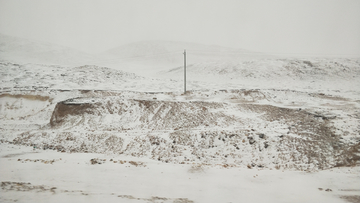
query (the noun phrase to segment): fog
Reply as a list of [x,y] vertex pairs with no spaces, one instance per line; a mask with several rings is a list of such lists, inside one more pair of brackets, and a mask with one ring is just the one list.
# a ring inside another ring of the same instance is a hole
[[146,1],[131,0],[117,1],[91,1],[86,0],[72,1],[65,0],[57,1],[36,0],[32,1],[0,0],[0,29],[3,34],[54,43],[90,53],[98,53],[128,43],[146,40],[163,40],[191,42],[252,50],[272,54],[290,55],[360,57],[360,1],[354,0],[339,1],[335,0],[300,1],[266,1],[262,0],[250,1],[200,1],[170,1],[166,0]]

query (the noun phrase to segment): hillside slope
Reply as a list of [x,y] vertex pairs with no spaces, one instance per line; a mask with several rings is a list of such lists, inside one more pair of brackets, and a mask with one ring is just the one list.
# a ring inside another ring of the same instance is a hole
[[[192,79],[200,79],[204,77],[217,77],[236,80],[244,78],[255,79],[284,79],[307,80],[314,80],[318,79],[322,80],[337,79],[352,79],[360,76],[360,60],[356,59],[309,59],[305,60],[297,59],[264,59],[260,60],[234,61],[205,62],[203,63],[192,63],[187,65],[187,73],[190,75],[197,75],[202,77]],[[183,67],[178,67],[161,73],[163,74],[175,77],[183,73]]]
[[89,54],[78,51],[74,49],[53,44],[49,43],[41,42],[0,34],[0,59],[18,63],[35,63],[46,64],[69,65],[84,65],[88,61],[93,61],[95,57]]
[[265,58],[274,57],[251,51],[218,46],[214,45],[207,45],[185,42],[161,41],[143,41],[123,45],[109,50],[103,53],[104,57],[109,58],[105,61],[104,65],[116,68],[116,64],[126,63],[130,71],[131,69],[138,74],[142,74],[146,71],[145,75],[157,76],[157,71],[162,70],[166,70],[180,66],[184,63],[184,50],[186,50],[188,63],[195,63],[221,61],[227,61],[251,59]]

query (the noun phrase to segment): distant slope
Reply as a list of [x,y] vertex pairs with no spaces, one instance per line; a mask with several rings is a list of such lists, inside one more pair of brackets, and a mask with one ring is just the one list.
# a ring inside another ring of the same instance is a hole
[[48,43],[41,42],[24,39],[0,34],[0,60],[6,60],[18,63],[33,63],[48,64],[71,65],[79,65],[84,63],[88,61],[94,60],[94,56],[66,47],[61,46]]
[[[259,60],[236,61],[229,61],[209,62],[189,64],[187,67],[187,73],[194,80],[204,80],[223,79],[227,81],[232,80],[234,81],[246,79],[277,80],[293,79],[298,80],[330,80],[334,79],[353,80],[360,77],[360,60],[356,59],[313,59],[309,60],[305,59],[257,59]],[[183,67],[181,66],[160,73],[164,76],[175,79],[181,79],[183,74]]]
[[73,89],[111,89],[122,88],[139,83],[138,87],[145,78],[135,75],[135,74],[103,67],[88,65],[74,67],[58,66],[54,65],[50,66],[49,65],[27,64],[22,65],[9,63],[0,62],[0,79],[2,83],[0,90],[4,91],[8,91],[12,89],[28,90],[45,89],[66,89],[64,90]]
[[273,58],[275,57],[259,53],[246,50],[230,48],[214,45],[208,45],[186,42],[162,41],[142,41],[123,45],[115,48],[114,48],[102,53],[102,57],[107,59],[97,64],[98,65],[105,66],[117,69],[120,69],[135,73],[144,76],[152,76],[157,77],[159,71],[162,71],[181,66],[184,64],[184,50],[186,50],[186,59],[188,64],[224,61],[234,61],[265,58]]
[[224,60],[248,58],[257,58],[268,57],[263,54],[244,50],[224,47],[213,45],[206,45],[194,43],[184,42],[162,41],[144,41],[142,42],[131,43],[111,49],[105,52],[104,55],[110,56],[129,61],[140,63],[152,63],[174,65],[183,63],[183,52],[186,50],[189,63],[213,61]]

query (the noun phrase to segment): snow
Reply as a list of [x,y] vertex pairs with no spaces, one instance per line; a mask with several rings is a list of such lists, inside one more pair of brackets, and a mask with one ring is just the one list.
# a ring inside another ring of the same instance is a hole
[[[5,181],[30,183],[35,186],[45,186],[49,188],[56,187],[53,191],[24,191],[14,197],[14,191],[3,192],[1,196],[1,202],[15,200],[22,202],[56,202],[65,201],[74,202],[83,201],[96,202],[103,200],[114,202],[149,202],[152,197],[166,198],[166,200],[156,200],[152,202],[181,202],[180,197],[185,202],[235,202],[240,201],[257,202],[342,202],[340,195],[357,195],[360,188],[358,184],[359,174],[359,168],[338,168],[312,173],[262,169],[230,168],[226,169],[222,168],[202,166],[200,168],[195,165],[175,165],[158,162],[144,158],[136,159],[125,156],[120,156],[85,153],[79,153],[71,154],[40,150],[34,150],[30,147],[1,145],[1,165],[6,167],[1,167],[0,180]],[[105,163],[91,165],[90,160],[94,158],[106,159]],[[56,160],[51,164],[24,160],[29,159],[34,160]],[[145,166],[136,166],[129,163],[130,160],[137,162],[143,162]],[[112,163],[121,159],[124,163]],[[332,192],[325,192],[329,188]],[[322,192],[317,188],[323,188]]]
[[[70,59],[62,52],[52,59],[47,54],[53,53],[54,45],[44,46],[34,42],[26,42],[25,50],[9,44],[25,44],[22,40],[0,36],[6,43],[1,49],[6,55],[1,55],[0,68],[0,160],[1,202],[97,202],[101,201],[120,202],[342,202],[359,197],[360,90],[360,59],[323,58],[309,59],[287,59],[265,56],[242,50],[237,50],[194,44],[167,42],[143,42],[124,46],[107,52],[108,57],[129,57],[125,60],[115,61],[93,58],[94,63],[89,63],[78,53],[80,64],[48,62],[62,57]],[[171,55],[183,46],[189,46],[188,93],[183,93],[183,69]],[[46,54],[32,53],[38,58],[36,62],[27,59],[24,55],[25,51],[34,51],[39,46]],[[230,52],[248,53],[248,58],[225,55]],[[161,53],[172,54],[163,61],[157,55]],[[148,56],[146,60],[133,57],[140,53]]]

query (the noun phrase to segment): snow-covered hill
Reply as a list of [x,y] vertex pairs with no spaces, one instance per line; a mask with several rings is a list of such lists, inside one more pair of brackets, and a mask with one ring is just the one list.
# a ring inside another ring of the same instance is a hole
[[27,90],[34,89],[60,89],[64,90],[81,89],[102,89],[100,90],[109,89],[119,89],[122,87],[136,85],[136,81],[145,79],[132,73],[125,72],[120,70],[116,70],[104,67],[93,66],[89,65],[72,67],[52,65],[28,64],[23,65],[5,62],[0,62],[0,69],[2,85],[0,87],[3,91],[17,89]]
[[[244,78],[255,79],[273,79],[277,80],[279,79],[310,80],[319,80],[342,79],[351,80],[360,76],[360,60],[356,59],[309,59],[305,60],[297,59],[264,59],[260,60],[232,61],[205,62],[203,63],[195,63],[187,65],[187,74],[200,77],[192,77],[193,80],[199,79],[200,80],[207,77],[213,77],[237,80],[240,80]],[[166,75],[172,76],[175,78],[183,73],[183,67],[181,66],[162,73]]]
[[[226,89],[251,88],[272,88],[309,89],[322,91],[333,90],[345,91],[352,90],[356,91],[360,85],[360,59],[328,58],[308,58],[306,59],[261,59],[243,60],[208,62],[188,64],[186,70],[187,79],[188,83],[198,81],[207,82],[210,89],[217,88],[222,88],[226,85]],[[168,70],[158,71],[158,77],[166,78],[170,78],[174,80],[183,80],[184,76],[184,66],[180,66]],[[187,85],[189,89],[197,88],[189,84]]]
[[74,49],[53,44],[49,43],[41,42],[0,34],[0,59],[18,63],[33,63],[46,64],[69,65],[85,65],[89,61],[94,61],[94,56],[89,54],[78,51]]
[[161,41],[143,41],[141,42],[131,43],[111,49],[103,53],[102,56],[108,59],[103,61],[104,65],[116,68],[116,64],[126,63],[128,67],[128,71],[132,70],[138,74],[156,76],[158,71],[163,70],[168,70],[180,66],[184,64],[184,50],[186,50],[186,59],[189,64],[195,63],[242,60],[250,59],[273,58],[273,56],[269,56],[264,54],[246,50],[224,47],[213,45],[207,45],[185,42]]
[[246,50],[237,49],[212,45],[206,45],[194,43],[185,42],[165,41],[144,41],[124,45],[108,50],[103,54],[106,54],[133,61],[145,61],[172,64],[184,62],[181,56],[185,49],[188,54],[188,59],[191,63],[198,62],[215,61],[220,60],[233,59],[261,57],[265,57],[264,54],[254,52]]

